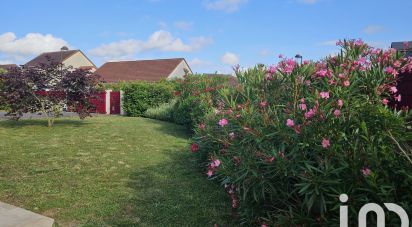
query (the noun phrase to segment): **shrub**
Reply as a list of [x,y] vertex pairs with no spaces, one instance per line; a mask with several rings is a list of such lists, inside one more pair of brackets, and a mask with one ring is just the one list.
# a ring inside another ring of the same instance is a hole
[[[396,102],[401,98],[396,89],[397,73],[412,70],[412,61],[403,57],[393,49],[385,51],[371,48],[359,40],[351,40],[340,43],[342,50],[340,55],[317,62],[305,62],[301,65],[290,59],[283,59],[279,64],[267,68],[260,66],[243,72],[236,70],[241,86],[223,95],[221,104],[214,113],[209,113],[197,127],[192,148],[200,165],[204,167],[209,177],[223,184],[242,223],[248,225],[303,226],[336,226],[339,222],[339,195],[343,193],[348,194],[349,218],[351,225],[354,225],[360,207],[369,202],[379,203],[392,202],[402,206],[409,215],[412,211],[412,171],[411,152],[408,143],[412,137],[405,120],[406,112],[390,110],[387,106],[389,101]],[[396,216],[387,214],[388,223],[400,223]],[[370,214],[369,223],[375,222]]]
[[176,103],[176,99],[172,99],[170,102],[161,104],[157,107],[155,107],[147,109],[143,116],[148,118],[160,120],[165,121],[173,122],[173,112],[172,112]]
[[175,94],[177,97],[177,101],[173,113],[173,120],[175,123],[184,125],[191,129],[203,119],[206,114],[214,110],[214,106],[218,105],[221,100],[219,92],[228,87],[228,77],[217,76],[191,75],[178,82]]
[[159,106],[160,104],[168,102],[173,98],[174,85],[173,82],[161,82],[157,83],[141,82],[136,82],[127,85],[123,87],[124,93],[123,103],[123,107],[126,112],[129,116],[142,116],[147,109]]

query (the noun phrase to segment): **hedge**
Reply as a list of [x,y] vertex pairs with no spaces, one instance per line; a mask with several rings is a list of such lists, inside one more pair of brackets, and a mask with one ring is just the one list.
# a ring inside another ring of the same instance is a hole
[[163,81],[163,82],[152,83],[148,82],[136,82],[128,84],[122,84],[121,90],[124,90],[123,107],[128,116],[143,116],[143,115],[147,109],[159,106],[160,104],[169,102],[173,98],[174,86],[175,88],[174,82],[167,82]]

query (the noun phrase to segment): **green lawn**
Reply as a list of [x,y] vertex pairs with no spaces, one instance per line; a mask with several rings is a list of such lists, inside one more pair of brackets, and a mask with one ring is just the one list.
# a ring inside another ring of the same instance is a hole
[[230,212],[230,203],[222,187],[206,180],[206,175],[193,166],[188,149],[188,136],[183,128],[173,124],[142,118],[114,117],[94,117],[83,121],[73,118],[58,119],[54,128],[48,128],[45,120],[0,121],[0,201],[12,204],[54,218],[59,226],[212,226],[217,222],[221,227],[230,225],[227,221],[231,219]]

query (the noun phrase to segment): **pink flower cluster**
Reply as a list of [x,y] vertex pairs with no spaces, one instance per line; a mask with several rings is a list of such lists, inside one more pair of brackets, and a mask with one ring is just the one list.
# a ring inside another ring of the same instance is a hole
[[224,118],[222,119],[220,119],[218,123],[221,127],[225,127],[228,123],[228,120]]
[[277,67],[281,73],[291,74],[297,65],[296,61],[292,59],[287,59],[280,61]]
[[370,176],[372,172],[369,168],[365,167],[364,166],[361,170],[361,173],[366,177]]
[[208,166],[208,171],[207,173],[208,177],[214,176],[213,175],[219,166],[220,166],[221,162],[219,159],[212,159],[211,163]]

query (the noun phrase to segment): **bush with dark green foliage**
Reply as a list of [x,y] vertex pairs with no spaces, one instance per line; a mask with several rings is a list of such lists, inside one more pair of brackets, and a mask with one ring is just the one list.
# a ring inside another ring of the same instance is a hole
[[124,85],[121,89],[124,90],[123,107],[128,116],[142,116],[147,109],[159,106],[160,104],[169,102],[173,98],[174,86],[174,82],[160,82],[156,83],[144,82],[136,82]]
[[[222,183],[232,201],[232,206],[240,218],[240,222],[249,226],[339,226],[339,195],[344,193],[349,196],[349,225],[354,226],[357,222],[357,215],[360,208],[367,203],[395,203],[403,207],[408,214],[412,214],[412,150],[410,146],[412,140],[411,125],[407,120],[408,112],[389,109],[388,102],[398,102],[401,98],[396,88],[398,74],[407,71],[412,71],[412,59],[405,58],[393,49],[384,51],[370,47],[358,39],[341,42],[342,54],[317,62],[304,61],[302,65],[291,59],[282,59],[279,64],[268,67],[261,66],[244,71],[236,71],[241,85],[217,99],[224,102],[206,116],[200,111],[202,120],[197,126],[192,147],[199,164],[204,168],[210,178]],[[399,227],[399,217],[386,211],[386,222]],[[376,222],[374,215],[368,215],[368,224]],[[188,103],[185,108],[194,107]]]

